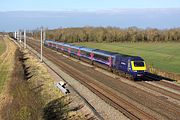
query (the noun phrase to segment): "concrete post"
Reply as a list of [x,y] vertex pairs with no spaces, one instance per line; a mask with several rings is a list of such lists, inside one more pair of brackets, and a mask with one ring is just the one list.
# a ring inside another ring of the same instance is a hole
[[16,40],[16,32],[15,30],[14,37]]
[[46,29],[44,29],[43,34],[43,44],[46,39]]
[[26,30],[24,30],[24,49],[26,49]]
[[19,33],[20,38],[19,36],[20,40],[20,44],[21,42],[21,37],[22,39],[21,34],[21,30]]

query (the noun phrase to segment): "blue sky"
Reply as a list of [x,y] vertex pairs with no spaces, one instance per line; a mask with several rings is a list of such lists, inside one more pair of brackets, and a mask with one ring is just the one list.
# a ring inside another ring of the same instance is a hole
[[179,8],[180,6],[180,0],[1,0],[0,5],[0,11],[52,11],[71,10],[88,10],[92,11],[108,9],[114,9],[133,8]]
[[101,26],[105,27],[110,26],[124,28],[130,27],[134,26],[142,28],[157,28],[161,29],[172,28],[180,27],[180,0],[0,0],[0,31],[14,31],[20,29],[35,29],[41,26],[49,27],[50,29],[62,27],[74,27],[93,26],[97,27]]

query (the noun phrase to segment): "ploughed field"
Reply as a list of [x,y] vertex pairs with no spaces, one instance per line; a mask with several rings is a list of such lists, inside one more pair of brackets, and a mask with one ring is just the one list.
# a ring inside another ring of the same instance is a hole
[[84,43],[76,43],[76,45],[85,46],[89,47],[94,48],[105,50],[122,53],[124,54],[140,56],[145,59],[146,63],[152,67],[160,69],[164,71],[176,73],[180,73],[180,43],[173,42],[165,43],[98,43],[86,42]]

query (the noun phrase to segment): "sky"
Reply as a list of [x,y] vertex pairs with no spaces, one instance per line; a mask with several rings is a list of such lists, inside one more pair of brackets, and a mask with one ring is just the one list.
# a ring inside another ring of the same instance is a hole
[[180,1],[178,0],[1,0],[0,9],[0,11],[17,11],[21,10],[26,11],[50,11],[69,10],[91,10],[112,9],[135,8],[179,8],[180,6]]
[[142,28],[158,28],[162,29],[180,27],[180,0],[1,0],[0,5],[0,31],[13,31],[19,29],[34,29],[41,26],[45,26],[51,29],[61,27],[73,27],[94,26],[109,26],[125,28],[135,26]]

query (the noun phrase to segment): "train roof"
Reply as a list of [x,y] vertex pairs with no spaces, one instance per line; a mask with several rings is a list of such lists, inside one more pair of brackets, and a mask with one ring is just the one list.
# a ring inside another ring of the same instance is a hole
[[93,53],[101,55],[109,56],[113,56],[119,54],[116,52],[112,52],[98,49],[94,49],[96,50],[93,50]]
[[47,39],[44,41],[48,41],[51,42],[55,40]]
[[97,50],[93,48],[83,47],[79,49],[81,50],[89,52],[92,52],[93,50]]
[[72,45],[71,48],[78,49],[83,48],[85,46],[80,46]]
[[131,56],[131,60],[138,61],[144,61],[144,59],[140,58],[142,57],[136,56]]
[[116,56],[119,57],[120,57],[127,60],[136,61],[143,61],[145,60],[138,56],[133,56],[121,54],[120,54]]
[[111,57],[116,56],[123,57],[123,58],[132,60],[136,60],[139,61],[137,60],[143,61],[143,59],[141,57],[137,56],[133,56],[119,53],[115,52],[112,52],[103,50],[95,49],[97,50],[93,50],[93,53],[106,56],[113,56]]
[[44,40],[47,42],[56,43],[57,45],[57,42],[53,40]]
[[118,53],[120,56],[127,57],[135,57],[133,56],[124,54]]
[[92,52],[96,54],[107,56],[117,56],[122,57],[128,59],[135,60],[139,60],[143,61],[143,59],[142,58],[138,56],[134,56],[123,54],[116,52],[112,52],[98,49],[90,48],[82,46],[78,46],[71,44],[69,44],[61,42],[57,42],[53,40],[49,39],[44,41],[49,42],[50,42],[61,45],[69,47],[78,49],[89,52]]
[[64,45],[64,43],[60,42],[56,42],[56,44],[60,45]]
[[70,44],[64,43],[63,46],[67,46],[68,47],[72,46],[72,44]]

